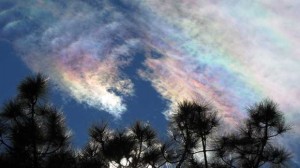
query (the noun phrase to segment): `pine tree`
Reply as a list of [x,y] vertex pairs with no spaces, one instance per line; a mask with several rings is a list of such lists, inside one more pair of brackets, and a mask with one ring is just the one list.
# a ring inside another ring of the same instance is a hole
[[[173,159],[168,161],[172,163],[176,163],[176,167],[179,168],[183,166],[186,167],[189,165],[199,165],[195,159],[194,155],[198,153],[202,153],[204,160],[204,167],[209,167],[207,153],[215,150],[209,148],[209,139],[211,135],[219,124],[219,120],[217,118],[216,113],[209,105],[205,104],[201,104],[194,102],[184,101],[178,104],[178,108],[176,112],[171,115],[170,120],[170,127],[171,137],[174,145],[170,148],[176,149],[172,150],[171,155]],[[170,153],[169,151],[165,153]]]
[[1,150],[2,162],[10,167],[27,167],[40,168],[44,167],[48,159],[53,159],[56,154],[61,154],[69,150],[69,135],[64,123],[64,119],[60,111],[58,109],[47,103],[46,98],[48,89],[47,86],[47,79],[39,74],[33,77],[28,77],[22,81],[18,88],[18,92],[17,97],[7,102],[1,110],[0,119],[1,126],[0,131],[0,144]]
[[108,128],[107,124],[102,124],[98,126],[94,126],[90,129],[90,133],[91,139],[89,143],[94,146],[93,150],[89,152],[94,154],[96,156],[100,156],[101,160],[99,163],[106,163],[106,165],[113,165],[119,168],[143,168],[147,167],[158,168],[163,166],[166,162],[163,157],[161,151],[161,146],[162,146],[156,137],[155,131],[148,125],[137,121],[134,125],[127,129],[121,130],[112,130]]
[[249,117],[241,127],[237,133],[226,136],[220,138],[218,146],[220,150],[219,151],[217,156],[221,158],[225,163],[231,167],[242,167],[257,168],[267,164],[270,165],[283,165],[290,157],[290,155],[285,148],[275,143],[274,139],[279,136],[287,132],[290,128],[285,122],[282,112],[278,108],[277,104],[270,100],[265,100],[257,104],[256,104],[248,109]]
[[155,168],[162,167],[165,163],[166,162],[163,157],[161,151],[161,143],[157,140],[155,131],[151,128],[149,124],[142,123],[140,122],[136,122],[129,130],[129,136],[130,136],[134,139],[135,143],[134,150],[130,164],[130,167],[135,168],[152,166],[150,167]]

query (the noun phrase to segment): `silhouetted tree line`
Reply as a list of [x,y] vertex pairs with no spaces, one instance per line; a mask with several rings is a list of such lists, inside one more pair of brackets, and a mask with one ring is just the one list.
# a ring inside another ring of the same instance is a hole
[[22,81],[18,88],[17,96],[2,106],[0,116],[0,168],[106,168],[110,167],[125,168],[156,168],[170,166],[178,168],[209,168],[236,168],[241,167],[245,168],[272,167],[284,166],[291,156],[287,150],[274,141],[278,136],[287,132],[290,128],[285,122],[283,115],[278,109],[277,105],[270,100],[265,100],[248,108],[248,117],[235,132],[226,134],[219,131],[220,121],[214,108],[207,104],[190,101],[182,101],[169,117],[169,140],[165,142],[160,141],[157,137],[156,133],[148,123],[137,122],[127,129],[112,129],[105,123],[92,126],[89,131],[90,139],[86,146],[79,150],[73,149],[70,144],[70,134],[66,126],[62,113],[55,107],[47,101],[47,79],[39,74]]

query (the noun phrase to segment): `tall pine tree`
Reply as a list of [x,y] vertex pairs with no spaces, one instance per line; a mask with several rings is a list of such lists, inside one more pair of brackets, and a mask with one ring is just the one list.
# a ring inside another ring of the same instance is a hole
[[226,136],[220,138],[218,146],[219,146],[219,151],[217,156],[223,160],[229,167],[234,167],[257,168],[267,164],[276,166],[283,165],[290,157],[290,155],[285,148],[277,144],[274,140],[277,137],[287,132],[290,128],[285,122],[282,112],[278,110],[278,105],[272,101],[268,99],[256,104],[248,109],[249,118],[245,120],[244,125],[242,125],[237,133]]
[[[69,151],[69,135],[64,123],[64,118],[59,110],[47,102],[48,89],[47,80],[43,75],[39,74],[32,77],[28,77],[22,81],[18,88],[18,93],[16,97],[4,105],[1,110],[0,119],[1,124],[0,129],[1,165],[5,165],[8,167],[41,168],[50,165],[49,160],[63,162],[67,155],[66,155]],[[73,154],[69,153],[69,157]]]

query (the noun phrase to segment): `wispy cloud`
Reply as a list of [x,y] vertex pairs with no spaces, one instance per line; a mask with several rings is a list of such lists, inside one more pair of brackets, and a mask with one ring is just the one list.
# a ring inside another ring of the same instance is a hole
[[149,81],[162,97],[170,101],[170,107],[182,99],[204,99],[212,103],[220,112],[226,122],[233,125],[245,116],[245,107],[265,97],[270,97],[280,104],[288,119],[294,127],[297,137],[300,133],[299,115],[300,103],[297,98],[300,97],[300,64],[300,38],[299,9],[300,3],[296,0],[285,0],[275,4],[272,0],[257,1],[246,1],[230,0],[226,1],[178,0],[148,0],[140,1],[136,0],[102,1],[42,1],[36,0],[26,1],[18,0],[12,1],[4,0],[0,2],[1,11],[0,15],[1,37],[12,40],[23,60],[35,71],[41,71],[48,74],[57,83],[59,88],[78,101],[108,112],[119,117],[126,109],[125,99],[134,93],[134,84],[126,74],[122,71],[123,67],[130,66],[133,57],[140,56],[134,52],[141,48],[146,52],[146,58],[143,68],[137,70],[141,78]]
[[[18,30],[22,35],[15,37],[14,43],[22,58],[34,71],[39,71],[48,74],[63,92],[67,93],[76,100],[81,103],[87,104],[100,110],[104,110],[118,117],[127,109],[124,103],[124,98],[134,93],[133,84],[129,78],[119,70],[131,63],[132,56],[139,41],[129,30],[134,26],[127,23],[128,21],[124,15],[107,2],[102,3],[103,6],[97,8],[86,3],[78,1],[70,2],[65,4],[52,1],[39,1],[29,2],[17,1],[14,3],[7,2],[7,9],[3,9],[0,17],[3,21],[2,29],[1,33],[9,38],[13,38],[13,34]],[[27,31],[27,26],[31,26],[31,30]]]

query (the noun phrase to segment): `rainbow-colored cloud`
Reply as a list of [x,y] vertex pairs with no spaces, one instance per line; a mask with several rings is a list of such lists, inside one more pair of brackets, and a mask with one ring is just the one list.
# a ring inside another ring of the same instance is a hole
[[122,69],[131,66],[134,57],[144,57],[143,68],[136,69],[137,74],[142,78],[149,81],[162,97],[170,101],[170,107],[178,101],[185,99],[197,99],[209,101],[216,107],[227,122],[233,124],[245,115],[245,107],[265,97],[269,97],[277,102],[295,127],[295,132],[300,133],[299,115],[300,103],[300,89],[299,85],[300,79],[300,25],[298,21],[300,17],[298,10],[300,3],[296,0],[284,0],[279,3],[269,0],[254,0],[248,1],[228,0],[224,1],[218,0],[209,1],[199,0],[122,0],[114,1],[104,0],[100,1],[86,0],[66,1],[44,0],[16,0],[12,1],[2,0],[0,4],[0,34],[2,38],[11,40],[22,58],[33,71],[38,71],[48,74],[62,92],[67,94],[76,100],[100,110],[104,110],[119,118],[126,109],[125,98],[134,95],[135,86],[130,77]]

